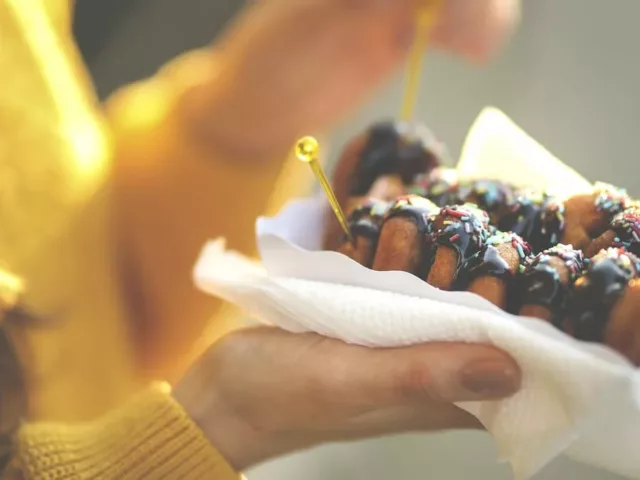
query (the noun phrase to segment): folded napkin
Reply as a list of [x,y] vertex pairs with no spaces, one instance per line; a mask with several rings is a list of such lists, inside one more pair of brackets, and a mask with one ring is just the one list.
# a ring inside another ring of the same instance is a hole
[[[512,355],[524,372],[523,388],[517,395],[504,401],[463,403],[459,406],[477,417],[496,440],[501,460],[510,463],[517,479],[527,479],[558,455],[564,453],[577,460],[632,478],[640,479],[640,458],[637,454],[640,437],[640,378],[637,369],[615,352],[603,346],[578,342],[541,321],[507,314],[483,299],[470,293],[441,291],[405,272],[374,272],[335,252],[321,251],[323,221],[328,207],[321,197],[292,202],[277,217],[258,219],[257,232],[262,264],[225,250],[224,240],[213,241],[206,245],[195,268],[195,282],[200,289],[240,306],[263,321],[293,332],[310,331],[366,347],[393,347],[429,341],[479,342],[497,346]],[[460,173],[474,177],[499,176],[510,180],[528,178],[528,185],[538,187],[561,187],[564,193],[584,191],[590,184],[540,147],[503,114],[495,109],[486,109],[470,132],[459,167]]]

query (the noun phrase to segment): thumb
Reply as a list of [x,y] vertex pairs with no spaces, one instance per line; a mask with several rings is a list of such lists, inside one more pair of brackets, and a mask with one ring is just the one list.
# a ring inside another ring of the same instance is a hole
[[359,385],[352,390],[355,394],[367,396],[372,402],[393,405],[419,403],[427,401],[457,402],[466,401],[493,400],[507,397],[517,392],[521,382],[521,372],[514,360],[506,354],[490,346],[446,343],[436,343],[398,349],[372,350],[363,353],[362,361],[351,363],[352,368],[362,370],[356,374],[347,375],[351,379],[360,379],[365,385]]

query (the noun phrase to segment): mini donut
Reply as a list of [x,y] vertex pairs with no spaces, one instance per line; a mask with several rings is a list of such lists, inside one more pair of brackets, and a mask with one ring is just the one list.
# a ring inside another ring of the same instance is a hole
[[394,121],[383,121],[373,125],[364,133],[356,137],[348,144],[338,162],[333,177],[333,187],[338,200],[343,207],[350,197],[359,197],[368,195],[374,184],[380,177],[391,177],[405,186],[410,185],[418,175],[429,172],[440,164],[441,147],[427,128],[423,125]]
[[[578,249],[583,250],[591,244],[593,239],[603,234],[614,216],[625,210],[631,201],[626,191],[605,183],[600,182],[595,184],[593,193],[572,196],[564,202],[566,226],[562,239],[563,243],[572,245]],[[598,253],[594,250],[593,254]]]
[[614,216],[607,231],[592,241],[585,249],[585,256],[591,257],[601,250],[611,247],[623,248],[637,256],[640,255],[640,204],[633,202],[623,211]]
[[522,237],[531,246],[533,253],[538,253],[557,244],[562,238],[565,228],[564,205],[546,192],[533,189],[519,189],[514,192],[514,196],[509,213],[503,215],[497,223],[498,230],[511,231]]
[[460,181],[455,170],[444,168],[436,168],[429,174],[418,177],[408,191],[425,197],[442,207],[449,205],[463,204],[467,203],[474,204],[488,213],[492,223],[496,225],[500,218],[510,213],[514,198],[514,189],[508,184],[502,181],[486,179]]
[[443,207],[433,221],[433,239],[434,253],[433,263],[427,279],[428,283],[435,287],[445,290],[450,290],[454,285],[463,267],[469,259],[481,252],[489,235],[489,218],[487,214],[472,204]]
[[397,200],[388,211],[382,227],[373,263],[373,269],[380,271],[405,271],[425,279],[431,265],[432,257],[432,236],[433,218],[439,210],[437,206],[423,197],[412,195],[408,195]]
[[635,365],[640,367],[640,332],[638,316],[640,309],[640,282],[637,278],[631,280],[627,285],[622,294],[611,310],[609,322],[606,328],[604,338],[604,343],[610,347],[623,355]]
[[378,242],[382,225],[386,214],[392,205],[392,203],[374,199],[368,199],[354,209],[348,217],[348,225],[354,241],[353,245],[344,234],[342,238],[342,244],[337,250],[346,255],[362,265],[367,267],[371,267]]
[[458,192],[459,182],[457,170],[444,167],[438,167],[427,173],[422,174],[415,178],[414,183],[408,187],[408,192],[414,194],[425,197],[433,202],[440,207],[461,203],[458,201],[459,197]]
[[495,305],[506,310],[508,306],[508,300],[512,292],[514,281],[519,273],[526,263],[531,253],[531,248],[522,238],[511,232],[496,231],[487,238],[484,249],[479,253],[470,258],[463,266],[462,271],[453,289],[460,290],[465,289],[470,292],[475,293],[491,302]]
[[[383,202],[390,203],[397,198],[403,195],[404,187],[395,177],[387,176],[379,178],[375,181],[368,195],[363,197],[349,197],[346,204],[342,205],[345,215],[349,216],[354,210],[358,209],[364,204],[370,202]],[[326,250],[336,250],[342,245],[344,232],[340,223],[331,209],[327,208],[325,215],[325,224],[324,245]]]
[[521,305],[519,315],[541,319],[560,327],[567,315],[570,302],[571,289],[576,280],[581,277],[584,266],[584,257],[581,251],[575,249],[570,245],[559,244],[540,253],[528,261],[519,278],[517,288],[520,298],[516,299]]
[[475,180],[477,181],[462,182],[459,188],[462,203],[470,203],[478,205],[479,208],[487,212],[490,218],[492,223],[497,224],[499,220],[510,212],[514,201],[515,194],[513,188],[506,183],[501,181],[491,180]]
[[621,326],[634,322],[638,314],[636,310],[627,313],[632,317],[616,316],[615,312],[626,311],[625,305],[616,305],[623,300],[635,302],[635,299],[629,300],[630,295],[625,295],[631,281],[637,278],[640,267],[640,260],[634,255],[620,248],[609,248],[600,252],[589,260],[587,268],[583,276],[576,280],[574,284],[570,315],[564,326],[565,331],[580,340],[592,342],[605,342],[609,339],[618,337]]

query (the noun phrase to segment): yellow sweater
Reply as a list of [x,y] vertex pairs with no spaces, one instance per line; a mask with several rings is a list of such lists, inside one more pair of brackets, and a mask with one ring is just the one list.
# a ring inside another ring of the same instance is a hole
[[25,305],[46,321],[44,327],[10,326],[9,332],[25,370],[29,396],[28,423],[19,434],[18,470],[27,478],[41,479],[236,478],[231,470],[162,387],[146,387],[155,379],[174,381],[211,339],[233,327],[233,312],[219,302],[196,292],[191,285],[191,268],[204,241],[223,234],[233,248],[250,254],[254,249],[253,221],[272,202],[274,209],[289,192],[273,188],[279,176],[300,175],[299,166],[292,162],[284,173],[282,161],[231,161],[207,134],[206,125],[216,121],[210,100],[215,92],[218,72],[211,51],[193,52],[171,64],[153,78],[121,90],[109,101],[106,117],[99,114],[97,102],[70,35],[71,6],[69,0],[5,0],[0,3],[0,69],[3,73],[0,91],[0,263],[26,280]]

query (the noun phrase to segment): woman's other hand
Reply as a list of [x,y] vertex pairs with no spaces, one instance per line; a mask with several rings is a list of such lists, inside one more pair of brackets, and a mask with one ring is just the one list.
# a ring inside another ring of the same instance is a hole
[[[415,0],[263,0],[245,10],[214,46],[219,68],[203,88],[196,90],[189,106],[193,130],[238,156],[260,159],[281,155],[298,136],[330,128],[347,113],[364,101],[406,58],[413,44],[416,19]],[[444,0],[443,8],[433,32],[431,46],[462,55],[472,61],[484,61],[499,48],[517,24],[519,17],[519,0]]]

